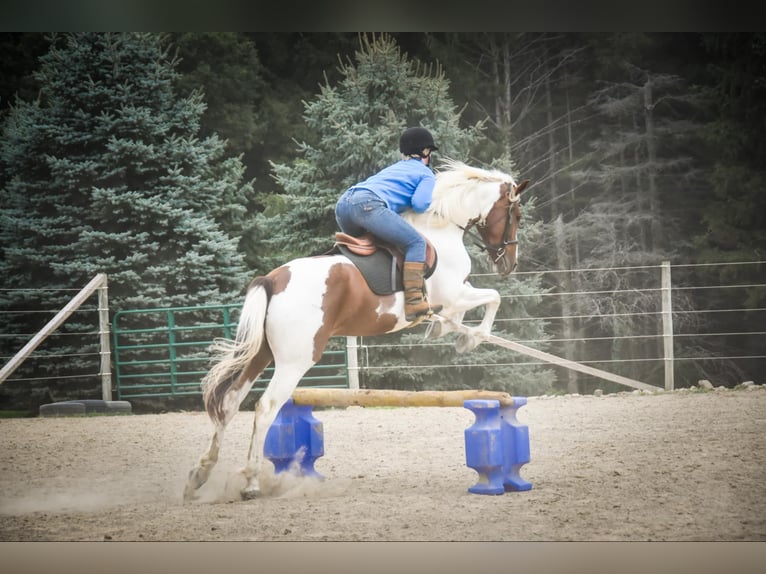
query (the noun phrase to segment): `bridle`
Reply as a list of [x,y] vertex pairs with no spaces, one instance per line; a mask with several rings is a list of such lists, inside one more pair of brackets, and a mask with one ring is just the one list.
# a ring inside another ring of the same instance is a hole
[[488,216],[483,222],[480,217],[469,220],[465,227],[461,227],[465,235],[469,236],[477,247],[486,250],[493,259],[493,263],[497,264],[505,255],[507,246],[518,244],[518,239],[510,239],[513,230],[514,210],[521,199],[518,193],[513,199],[507,196],[511,193],[508,189],[508,184],[504,183],[501,187],[506,187],[505,196],[508,197],[509,204],[507,208],[507,215],[501,243],[497,244],[488,242],[480,231],[477,233],[473,228],[485,229],[491,226],[499,220],[495,217],[491,222]]

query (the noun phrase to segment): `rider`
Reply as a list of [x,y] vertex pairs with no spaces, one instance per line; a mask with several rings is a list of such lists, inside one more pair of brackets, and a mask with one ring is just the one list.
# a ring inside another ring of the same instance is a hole
[[425,296],[426,242],[422,235],[399,215],[408,208],[422,214],[430,206],[436,177],[429,165],[432,152],[438,149],[430,132],[422,127],[407,128],[401,135],[399,145],[402,159],[348,189],[338,200],[335,210],[337,223],[343,232],[356,237],[369,232],[401,249],[405,255],[403,280],[405,296],[405,317],[409,322],[421,316],[439,312],[443,306],[430,306]]

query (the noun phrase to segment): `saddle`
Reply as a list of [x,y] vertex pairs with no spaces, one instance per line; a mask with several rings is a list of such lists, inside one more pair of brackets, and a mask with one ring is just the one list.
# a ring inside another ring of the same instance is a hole
[[[335,235],[335,244],[331,253],[339,253],[345,256],[355,264],[362,274],[371,290],[378,295],[389,295],[399,291],[403,291],[403,272],[404,254],[400,249],[368,233],[358,237],[353,236],[338,231]],[[426,278],[431,277],[436,267],[438,258],[435,248],[426,238]]]

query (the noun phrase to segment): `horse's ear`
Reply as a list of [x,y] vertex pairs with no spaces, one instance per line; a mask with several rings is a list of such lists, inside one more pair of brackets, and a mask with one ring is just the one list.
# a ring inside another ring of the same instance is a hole
[[515,186],[514,187],[514,194],[515,196],[521,194],[522,191],[527,187],[531,180],[528,179],[524,180],[519,184]]

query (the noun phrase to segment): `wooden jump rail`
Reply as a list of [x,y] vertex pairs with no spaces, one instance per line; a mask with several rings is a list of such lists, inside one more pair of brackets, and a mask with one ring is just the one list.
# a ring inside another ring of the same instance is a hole
[[374,407],[463,407],[466,400],[498,400],[500,407],[507,407],[518,406],[519,401],[507,393],[481,390],[433,391],[368,390],[316,388],[300,388],[295,390],[292,396],[295,405],[309,405],[317,407],[347,407],[351,406]]

